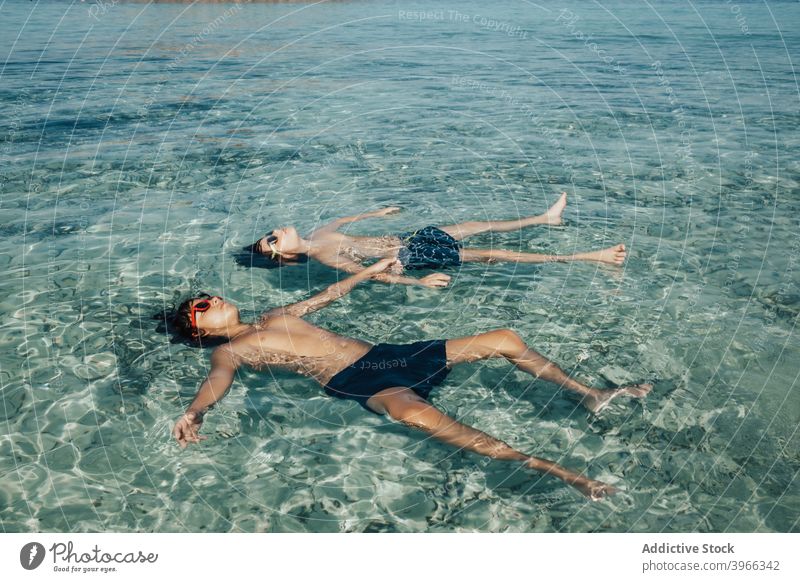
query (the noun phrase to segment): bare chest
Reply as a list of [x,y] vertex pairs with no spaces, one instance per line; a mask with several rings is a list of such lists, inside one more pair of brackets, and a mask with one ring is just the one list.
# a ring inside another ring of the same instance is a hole
[[324,385],[339,371],[352,363],[368,351],[370,344],[351,338],[347,338],[305,323],[290,330],[276,326],[262,330],[245,346],[240,346],[237,352],[242,362],[257,370],[263,370],[275,367],[291,371],[314,379]]
[[373,237],[354,237],[338,234],[327,241],[324,252],[329,260],[334,260],[339,257],[355,262],[360,263],[368,259],[393,256],[402,246],[400,239],[393,235],[388,235]]

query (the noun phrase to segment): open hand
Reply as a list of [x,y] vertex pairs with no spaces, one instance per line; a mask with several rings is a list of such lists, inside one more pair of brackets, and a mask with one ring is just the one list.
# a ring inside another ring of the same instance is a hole
[[596,480],[587,479],[586,481],[580,483],[576,483],[575,487],[592,500],[595,501],[604,499],[618,492],[616,488],[612,486]]
[[401,211],[400,207],[393,206],[389,207],[375,211],[373,214],[376,217],[380,217],[395,214]]
[[419,280],[424,286],[434,288],[440,288],[447,287],[451,279],[451,276],[441,273],[434,273],[424,277]]
[[197,434],[202,424],[202,415],[195,412],[187,412],[177,421],[173,429],[173,435],[182,448],[186,448],[190,442],[198,443],[208,437]]

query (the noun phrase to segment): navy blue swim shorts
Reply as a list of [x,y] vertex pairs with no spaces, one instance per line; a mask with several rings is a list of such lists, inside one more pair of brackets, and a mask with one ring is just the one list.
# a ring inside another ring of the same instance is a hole
[[367,400],[381,390],[394,387],[407,387],[423,398],[427,399],[432,389],[443,382],[449,372],[447,365],[445,340],[431,340],[405,344],[376,344],[363,357],[335,375],[323,389],[328,395],[338,398],[356,400],[362,407],[378,415],[365,404]]

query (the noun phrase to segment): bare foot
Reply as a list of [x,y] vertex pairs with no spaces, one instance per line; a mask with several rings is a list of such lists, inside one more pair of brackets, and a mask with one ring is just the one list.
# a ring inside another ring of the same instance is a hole
[[595,501],[603,499],[611,496],[618,492],[616,488],[610,485],[594,480],[587,479],[587,480],[574,484],[574,486],[586,496]]
[[624,244],[618,244],[605,249],[584,253],[574,254],[572,259],[588,261],[596,261],[616,265],[622,265],[624,262],[627,254]]
[[595,390],[590,394],[582,398],[582,404],[593,413],[598,413],[610,403],[616,397],[625,395],[637,398],[641,398],[647,395],[653,388],[652,384],[636,384],[609,390]]
[[562,222],[562,215],[566,205],[566,199],[567,195],[566,192],[562,192],[557,202],[552,205],[543,216],[544,218],[543,224],[552,225],[560,225]]

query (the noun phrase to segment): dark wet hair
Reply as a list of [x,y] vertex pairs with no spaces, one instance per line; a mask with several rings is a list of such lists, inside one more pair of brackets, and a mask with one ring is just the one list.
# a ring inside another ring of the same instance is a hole
[[199,336],[191,323],[191,309],[192,301],[196,298],[192,297],[182,302],[174,314],[172,320],[174,329],[177,333],[185,338],[195,339]]
[[306,263],[308,260],[308,256],[304,254],[298,254],[294,259],[287,259],[283,258],[279,255],[273,258],[269,255],[261,253],[258,249],[258,244],[261,239],[259,239],[250,245],[243,247],[241,251],[234,256],[234,261],[243,266],[271,269],[292,265]]
[[170,343],[175,344],[182,344],[194,346],[198,345],[197,338],[192,335],[191,330],[190,317],[188,311],[190,309],[191,299],[181,304],[177,311],[172,309],[166,309],[153,315],[152,319],[157,320],[156,332],[169,336]]

